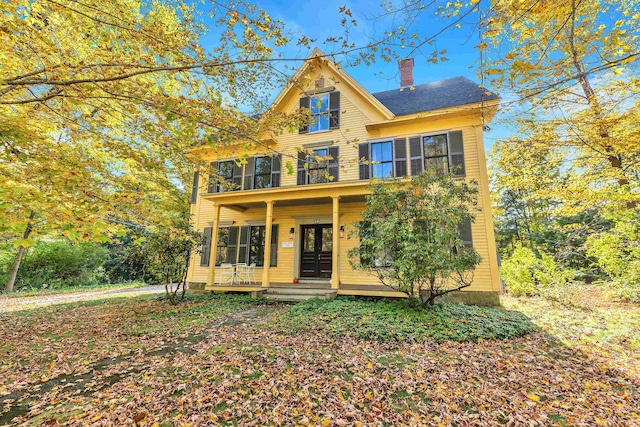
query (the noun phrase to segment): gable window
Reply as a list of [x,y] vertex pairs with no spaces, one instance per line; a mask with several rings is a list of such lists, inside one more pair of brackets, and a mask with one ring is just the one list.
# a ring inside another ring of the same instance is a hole
[[360,143],[358,148],[359,166],[359,179],[381,178],[402,177],[407,176],[406,138],[394,138],[396,139],[385,141]]
[[441,175],[450,173],[454,176],[465,176],[464,150],[463,146],[462,131],[451,131],[451,132],[422,136],[417,136],[409,138],[411,173],[413,175],[417,175],[424,171],[436,175]]
[[300,109],[307,108],[310,112],[310,123],[300,128],[299,133],[311,133],[329,130],[339,128],[340,122],[339,118],[340,114],[340,92],[329,92],[331,93],[318,94],[308,97],[302,97],[300,100]]
[[298,155],[298,172],[297,185],[313,184],[333,182],[337,182],[339,178],[338,156],[339,150],[339,146],[331,146],[327,147],[317,148],[300,151]]

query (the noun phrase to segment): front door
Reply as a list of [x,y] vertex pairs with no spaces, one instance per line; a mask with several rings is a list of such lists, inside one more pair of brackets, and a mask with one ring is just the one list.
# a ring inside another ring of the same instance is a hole
[[301,246],[301,260],[300,277],[315,278],[330,278],[332,271],[332,257],[333,229],[331,224],[318,224],[316,225],[301,225],[301,232],[302,239]]

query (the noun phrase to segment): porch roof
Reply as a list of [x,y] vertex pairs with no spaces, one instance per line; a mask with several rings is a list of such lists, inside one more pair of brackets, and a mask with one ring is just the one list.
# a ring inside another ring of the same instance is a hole
[[371,192],[368,187],[369,181],[348,181],[344,182],[313,184],[301,186],[290,186],[265,189],[260,189],[233,191],[218,193],[206,193],[201,195],[203,199],[211,201],[221,206],[242,211],[257,207],[264,207],[266,202],[273,201],[277,207],[325,204],[331,203],[333,197],[339,197],[342,202],[360,202],[365,200],[365,196]]

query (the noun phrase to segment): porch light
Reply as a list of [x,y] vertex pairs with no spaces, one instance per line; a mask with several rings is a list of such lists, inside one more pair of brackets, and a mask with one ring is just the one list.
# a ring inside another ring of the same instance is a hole
[[344,226],[340,226],[339,233],[339,237],[342,238],[344,237],[345,228]]
[[293,226],[291,229],[290,227],[289,238],[292,239],[294,238],[295,231],[295,229]]

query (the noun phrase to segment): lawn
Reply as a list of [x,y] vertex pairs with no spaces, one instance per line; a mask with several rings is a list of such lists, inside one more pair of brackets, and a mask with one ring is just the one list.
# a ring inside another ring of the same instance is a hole
[[640,401],[638,330],[640,326],[640,309],[632,306],[607,306],[588,310],[562,307],[536,300],[504,299],[509,311],[445,305],[426,313],[389,301],[338,300],[330,303],[313,301],[291,307],[238,296],[193,296],[187,303],[174,308],[153,296],[64,305],[1,315],[0,424],[48,425],[318,425],[322,426],[475,425],[592,425],[629,426],[638,425]]

